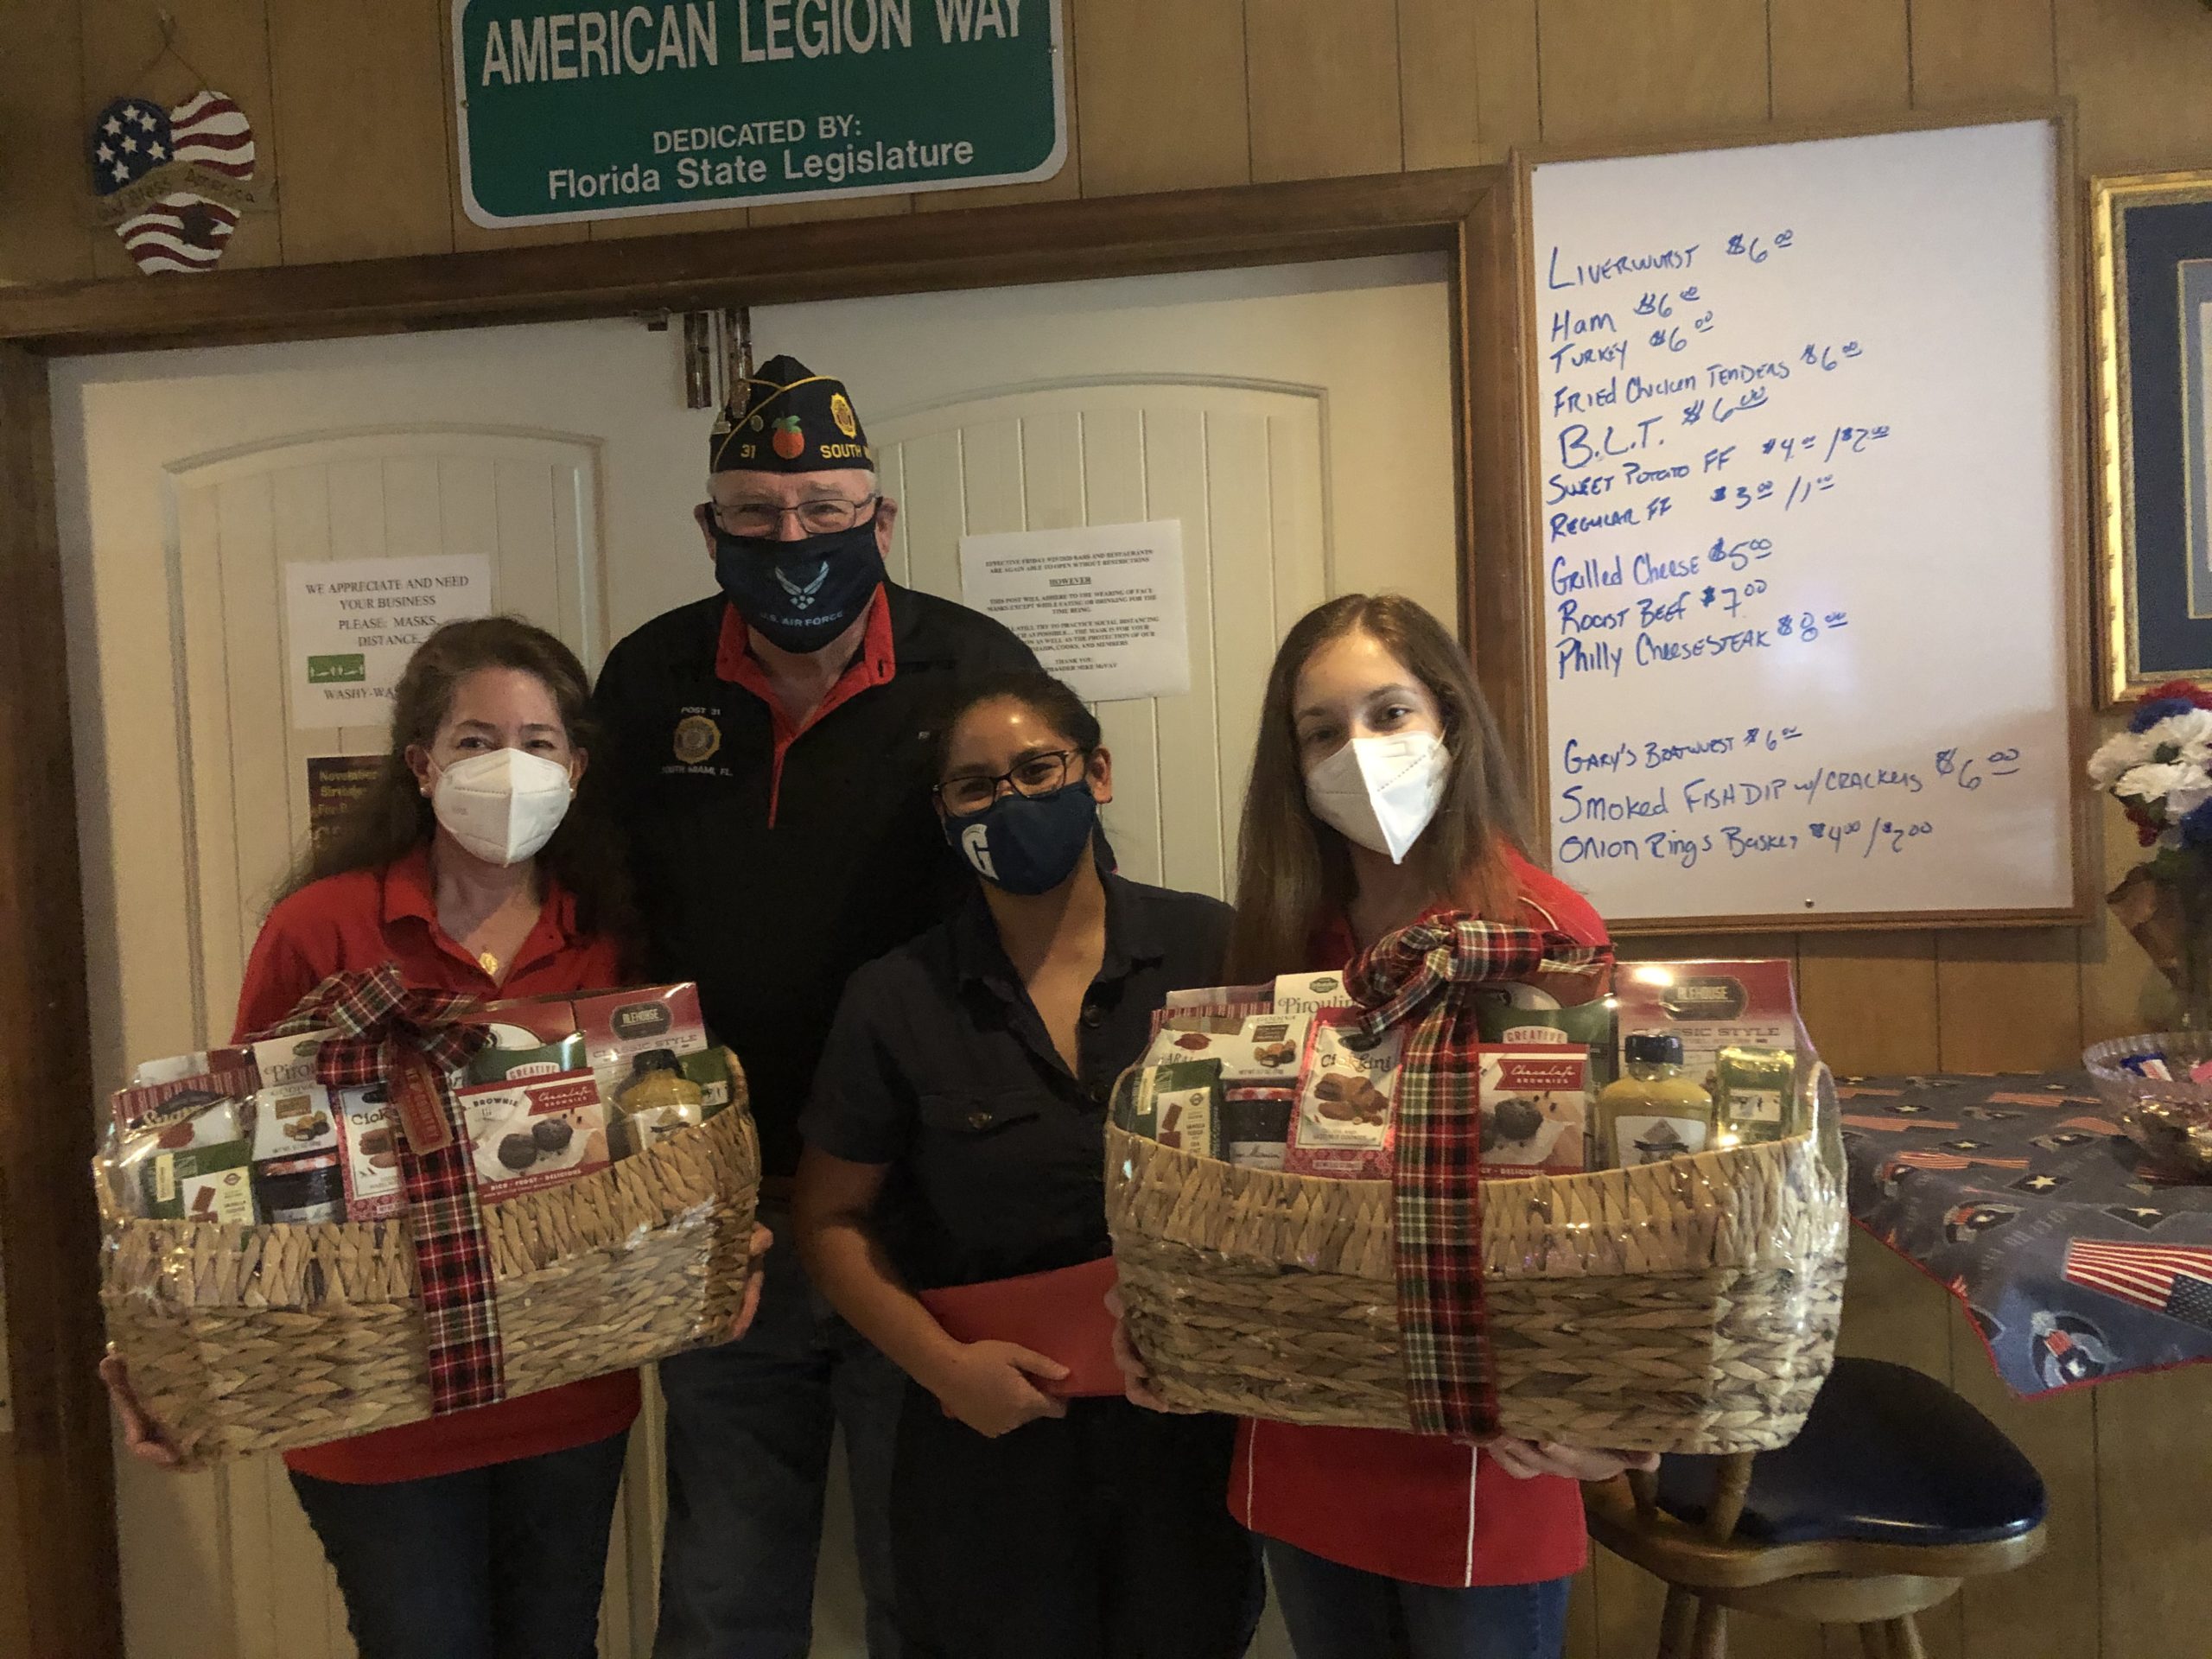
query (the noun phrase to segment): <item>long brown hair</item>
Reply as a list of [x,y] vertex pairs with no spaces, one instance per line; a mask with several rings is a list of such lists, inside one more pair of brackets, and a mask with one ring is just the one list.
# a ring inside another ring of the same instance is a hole
[[1427,687],[1440,705],[1451,772],[1436,816],[1406,855],[1433,899],[1449,898],[1488,917],[1503,917],[1520,895],[1504,853],[1526,849],[1521,804],[1495,721],[1463,652],[1432,613],[1402,594],[1352,594],[1338,597],[1306,613],[1285,635],[1269,673],[1242,820],[1235,918],[1229,948],[1229,973],[1241,983],[1317,965],[1306,961],[1311,938],[1327,915],[1348,907],[1353,895],[1353,869],[1344,836],[1313,816],[1307,804],[1296,734],[1295,688],[1305,665],[1322,646],[1349,634],[1363,632],[1381,644]]
[[500,616],[451,622],[433,632],[411,655],[394,690],[389,747],[374,779],[324,840],[313,846],[286,884],[286,894],[324,877],[391,864],[432,838],[436,824],[432,802],[423,795],[406,758],[410,746],[428,749],[449,714],[460,683],[479,671],[499,667],[531,674],[551,694],[572,748],[588,751],[594,761],[559,827],[537,857],[538,869],[566,888],[575,900],[578,925],[585,931],[627,938],[632,920],[626,868],[604,800],[604,781],[615,775],[602,746],[602,729],[591,712],[587,672],[570,648],[548,632],[516,617]]

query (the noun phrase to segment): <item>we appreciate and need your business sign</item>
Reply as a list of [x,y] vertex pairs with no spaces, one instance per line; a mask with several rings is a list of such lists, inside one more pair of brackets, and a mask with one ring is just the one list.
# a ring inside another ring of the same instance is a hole
[[685,211],[765,200],[834,198],[1033,181],[1050,177],[1064,164],[1066,143],[1059,0],[695,0],[559,10],[525,0],[453,0],[460,173],[467,213],[476,224],[496,226]]

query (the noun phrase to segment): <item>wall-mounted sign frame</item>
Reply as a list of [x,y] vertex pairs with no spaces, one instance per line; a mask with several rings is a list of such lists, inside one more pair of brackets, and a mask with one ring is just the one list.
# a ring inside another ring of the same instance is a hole
[[2091,181],[2094,264],[2101,556],[2098,588],[2101,695],[2107,708],[2120,704],[2166,681],[2212,683],[2212,170],[2126,176]]
[[557,11],[544,0],[452,0],[460,184],[467,213],[481,226],[519,226],[1039,181],[1056,175],[1066,159],[1066,123],[1061,0],[700,0]]

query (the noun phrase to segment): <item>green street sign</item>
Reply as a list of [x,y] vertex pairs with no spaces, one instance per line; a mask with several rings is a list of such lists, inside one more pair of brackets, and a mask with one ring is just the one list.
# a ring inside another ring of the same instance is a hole
[[814,200],[1025,181],[1051,177],[1064,165],[1066,144],[1060,0],[696,0],[556,11],[540,0],[453,0],[453,29],[461,181],[468,217],[488,227],[715,208],[755,201]]

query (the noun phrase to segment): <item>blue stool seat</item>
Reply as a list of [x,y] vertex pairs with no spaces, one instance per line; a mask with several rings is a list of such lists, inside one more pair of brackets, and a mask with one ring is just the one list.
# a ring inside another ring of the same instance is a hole
[[[1990,1421],[1942,1384],[1910,1368],[1883,1361],[1838,1359],[1798,1438],[1787,1447],[1758,1455],[1736,1537],[1749,1543],[1789,1544],[1835,1541],[1914,1546],[1955,1546],[2001,1541],[2031,1532],[2044,1518],[2047,1495],[2037,1469]],[[1720,1459],[1715,1457],[1667,1456],[1658,1476],[1659,1506],[1686,1522],[1703,1521]]]

